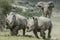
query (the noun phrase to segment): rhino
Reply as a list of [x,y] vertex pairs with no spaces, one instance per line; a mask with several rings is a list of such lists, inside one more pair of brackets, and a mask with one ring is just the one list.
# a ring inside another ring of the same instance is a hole
[[25,31],[27,22],[27,18],[23,16],[13,12],[12,12],[8,14],[7,13],[6,22],[7,27],[5,28],[10,29],[11,35],[17,35],[18,34],[18,30],[23,29],[23,37],[25,35]]
[[40,8],[41,8],[42,12],[42,16],[49,18],[51,18],[53,7],[54,9],[54,2],[52,1],[48,1],[50,2],[39,2],[35,5]]
[[27,20],[27,24],[28,30],[27,29],[28,32],[33,31],[34,35],[38,38],[39,38],[37,32],[40,32],[40,36],[44,39],[46,39],[45,34],[46,34],[45,31],[48,30],[48,38],[51,38],[51,36],[52,24],[51,19],[47,18],[43,16],[39,16],[41,17],[36,17],[30,18]]

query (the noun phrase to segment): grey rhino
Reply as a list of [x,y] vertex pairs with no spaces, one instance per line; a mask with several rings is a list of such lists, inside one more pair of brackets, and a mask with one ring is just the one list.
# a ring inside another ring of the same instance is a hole
[[48,1],[50,2],[38,2],[36,6],[40,7],[42,11],[42,16],[46,17],[51,18],[52,12],[53,7],[54,9],[54,5],[53,1]]
[[27,18],[24,17],[24,16],[17,14],[16,14],[13,12],[11,12],[11,13],[7,15],[6,19],[6,23],[7,27],[6,28],[10,29],[11,33],[11,35],[17,35],[18,34],[18,30],[23,29],[23,35],[25,35],[25,31],[27,22]]
[[40,17],[34,17],[27,20],[27,24],[28,30],[27,29],[28,32],[33,31],[33,32],[37,38],[39,38],[37,34],[37,32],[40,32],[40,36],[44,39],[46,39],[45,35],[45,31],[48,30],[48,38],[51,38],[51,33],[52,27],[52,23],[50,19],[42,16]]

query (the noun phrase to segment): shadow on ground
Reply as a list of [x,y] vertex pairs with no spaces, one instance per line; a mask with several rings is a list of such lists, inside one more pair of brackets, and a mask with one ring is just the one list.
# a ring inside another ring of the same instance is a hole
[[[24,35],[26,36],[20,35],[15,36],[18,37],[24,37],[35,38],[31,35]],[[12,35],[0,35],[0,36],[4,36],[7,37]]]
[[31,35],[24,35],[26,36],[21,35],[17,35],[19,38],[19,36],[24,37],[35,38]]

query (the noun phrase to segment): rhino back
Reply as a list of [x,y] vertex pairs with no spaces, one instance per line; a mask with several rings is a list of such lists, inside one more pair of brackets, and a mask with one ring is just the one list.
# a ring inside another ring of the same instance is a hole
[[21,25],[26,25],[27,20],[28,19],[23,16],[18,14],[16,14],[16,22],[18,25],[23,24]]
[[[38,20],[38,25],[40,28],[46,28],[44,29],[49,28],[50,23],[51,25],[51,20],[49,18],[43,17],[39,17],[37,18]],[[43,26],[44,27],[42,27],[42,26]]]

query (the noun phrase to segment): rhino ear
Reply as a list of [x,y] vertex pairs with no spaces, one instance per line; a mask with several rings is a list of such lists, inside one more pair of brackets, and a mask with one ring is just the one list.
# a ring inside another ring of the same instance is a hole
[[54,8],[54,4],[53,1],[52,1],[48,2],[48,3],[50,7]]
[[32,18],[35,20],[37,20],[37,18],[35,17]]
[[33,19],[35,19],[34,16]]
[[38,2],[36,6],[41,7],[43,7],[44,3],[45,2]]

